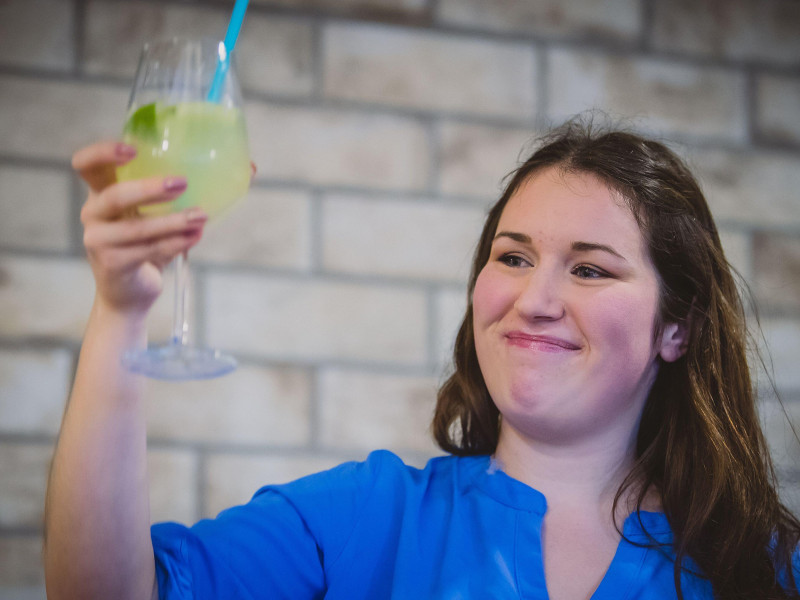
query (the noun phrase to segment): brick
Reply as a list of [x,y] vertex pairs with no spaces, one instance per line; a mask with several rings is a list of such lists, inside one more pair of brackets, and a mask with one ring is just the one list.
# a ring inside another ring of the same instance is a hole
[[320,110],[251,103],[246,109],[249,132],[264,132],[264,135],[250,135],[250,145],[253,158],[259,168],[258,179],[298,180],[316,184],[353,186],[410,191],[423,190],[427,184],[431,156],[426,132],[423,126],[415,119],[338,110]]
[[[800,391],[800,371],[797,366],[800,355],[800,320],[785,318],[762,319],[761,326],[764,339],[758,341],[766,345],[767,351],[761,350],[779,391]],[[759,382],[766,386],[766,378],[763,374],[759,376]]]
[[4,482],[0,488],[0,527],[26,527],[40,529],[43,523],[44,500],[50,461],[53,451],[52,445],[0,443],[0,455],[4,458],[0,462],[0,481]]
[[792,426],[796,429],[800,428],[800,402],[783,400],[783,407],[775,400],[770,400],[760,406],[760,410],[763,427],[773,461],[778,469],[797,469],[800,464],[800,443],[795,437]]
[[197,479],[198,469],[196,456],[192,451],[184,450],[149,449],[147,460],[148,474],[150,485],[150,506],[151,522],[174,521],[185,523],[193,523],[198,519],[199,513],[197,498],[198,483]]
[[3,200],[0,206],[0,244],[7,247],[42,250],[68,250],[70,243],[70,207],[71,181],[69,175],[55,170],[21,167],[0,166],[0,196]]
[[800,312],[800,235],[785,235],[773,233],[761,232],[754,235],[754,287],[760,307],[773,310]]
[[351,14],[357,18],[373,17],[378,18],[385,18],[395,20],[410,19],[417,20],[425,16],[427,12],[427,0],[254,0],[254,5],[282,6],[300,9],[320,10],[327,12]]
[[45,434],[54,435],[58,432],[72,377],[72,354],[65,350],[16,350],[0,350],[0,432],[7,433]]
[[691,151],[690,164],[701,184],[710,207],[717,221],[725,220],[758,226],[772,226],[789,227],[800,224],[800,205],[797,201],[797,191],[800,187],[800,159],[792,154],[773,152],[733,152],[705,149]]
[[[52,336],[76,340],[81,339],[92,302],[94,285],[88,265],[83,261],[68,259],[47,259],[14,257],[2,257],[0,261],[0,334],[8,336]],[[57,301],[53,296],[54,292],[58,293]]]
[[694,138],[708,137],[737,142],[744,141],[746,133],[745,99],[746,93],[745,81],[742,74],[726,68],[692,66],[664,60],[605,55],[593,52],[553,49],[548,52],[548,114],[555,120],[562,120],[587,109],[598,108],[617,116],[635,117],[646,129]]
[[320,405],[321,443],[327,447],[370,450],[378,448],[385,448],[397,451],[404,449],[432,453],[436,450],[428,430],[435,405],[437,383],[434,378],[385,374],[366,373],[348,370],[326,369],[321,374],[319,384],[321,399]]
[[524,118],[532,117],[536,109],[534,92],[536,79],[535,51],[530,45],[482,40],[467,40],[395,27],[352,25],[327,25],[324,34],[324,94],[332,98],[354,100],[427,110],[442,110],[483,115]]
[[75,56],[73,37],[74,3],[61,0],[8,0],[0,3],[0,55],[2,63],[23,67],[49,69],[61,71],[68,70],[73,67]]
[[[223,35],[230,15],[229,6],[216,8],[133,2],[96,2],[89,2],[87,10],[84,68],[88,73],[133,78],[141,50],[145,41],[175,36],[197,38],[205,36],[218,38]],[[312,32],[310,24],[275,16],[266,17],[257,14],[248,14],[237,44],[236,63],[241,85],[248,90],[288,94],[308,94],[313,87]]]
[[747,282],[752,281],[753,271],[752,244],[752,236],[747,233],[720,228],[719,233],[724,252],[728,261],[733,267]]
[[209,457],[206,464],[205,478],[206,484],[205,495],[207,514],[203,517],[212,517],[227,508],[248,502],[259,488],[265,485],[286,483],[307,475],[332,468],[344,461],[329,455],[254,455],[216,454]]
[[43,582],[41,585],[25,586],[14,586],[8,587],[0,584],[0,594],[4,600],[43,600],[46,596],[46,590]]
[[[94,296],[94,282],[88,264],[82,260],[0,256],[0,335],[16,337],[53,337],[77,341],[82,338]],[[148,323],[149,335],[155,340],[168,338],[171,327],[172,294],[171,290],[157,301],[151,312]],[[54,300],[54,293],[59,295]]]
[[453,353],[456,337],[465,314],[467,303],[466,290],[443,289],[437,292],[435,298],[436,321],[435,326],[436,351],[435,356],[438,372],[443,375],[451,373],[453,365]]
[[492,200],[498,198],[502,191],[503,179],[527,157],[526,147],[534,133],[531,129],[500,128],[449,122],[441,125],[438,129],[440,148],[440,167],[437,185],[441,193],[462,196],[474,196]]
[[790,479],[788,478],[781,482],[779,490],[782,501],[796,517],[800,517],[800,480],[796,477]]
[[708,1],[699,3],[692,0],[660,0],[654,3],[652,40],[655,49],[689,53],[708,57],[762,61],[770,61],[787,64],[798,64],[800,60],[800,6],[792,0],[732,0],[722,3]]
[[207,338],[212,346],[231,349],[281,360],[349,360],[403,364],[421,364],[425,353],[425,300],[421,292],[396,287],[276,278],[261,279],[244,275],[224,274],[210,274],[207,283]]
[[8,534],[0,536],[0,589],[3,598],[31,600],[35,598],[44,598],[43,594],[39,596],[34,594],[38,591],[44,592],[44,575],[42,557],[42,549],[43,541],[40,535]]
[[480,233],[484,215],[482,210],[464,207],[395,200],[376,200],[362,197],[332,196],[325,199],[322,211],[322,242],[323,264],[326,269],[339,272],[457,281],[463,281],[468,274],[470,256]]
[[755,126],[760,139],[785,144],[800,144],[800,78],[763,75],[757,78]]
[[642,23],[642,12],[639,3],[632,0],[617,0],[601,3],[584,0],[565,2],[553,0],[446,0],[441,0],[437,7],[437,20],[443,24],[503,32],[532,34],[545,37],[562,38],[584,37],[614,40],[636,41]]
[[245,90],[293,95],[308,95],[313,91],[315,80],[314,45],[314,33],[311,23],[282,18],[271,15],[264,17],[256,15],[248,15],[240,37],[241,47],[237,41],[238,67]]
[[202,242],[192,250],[192,260],[210,263],[229,263],[286,268],[307,272],[311,265],[311,202],[308,194],[283,190],[265,190],[251,187],[246,198],[219,222],[213,222],[206,228]]
[[2,153],[25,157],[68,161],[73,153],[79,148],[90,143],[118,135],[122,130],[129,90],[86,82],[78,83],[35,80],[13,76],[0,76],[0,136]]
[[210,380],[183,382],[179,385],[164,382],[148,381],[148,430],[150,438],[197,442],[243,444],[303,444],[309,441],[310,383],[308,375],[301,370],[288,368],[276,369],[241,365],[236,371],[226,377]]

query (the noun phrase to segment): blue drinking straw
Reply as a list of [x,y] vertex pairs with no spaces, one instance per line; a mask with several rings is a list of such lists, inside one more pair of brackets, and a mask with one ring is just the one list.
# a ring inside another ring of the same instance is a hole
[[241,29],[247,5],[249,0],[236,0],[224,41],[224,54],[218,62],[210,90],[209,89],[208,100],[215,103],[219,102],[225,77],[230,63],[230,56],[233,51]]

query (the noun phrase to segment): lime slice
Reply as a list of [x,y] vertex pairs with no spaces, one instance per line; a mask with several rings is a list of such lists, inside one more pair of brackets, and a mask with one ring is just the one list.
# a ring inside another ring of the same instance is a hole
[[169,119],[176,115],[177,111],[179,105],[156,105],[156,124],[160,127]]
[[150,103],[139,108],[134,112],[128,120],[124,128],[124,134],[129,134],[141,139],[141,138],[152,139],[156,137],[156,103]]
[[151,103],[140,107],[131,115],[124,128],[123,134],[131,135],[141,140],[149,140],[151,141],[160,139],[166,121],[176,114],[176,106],[172,105],[164,106],[159,103]]

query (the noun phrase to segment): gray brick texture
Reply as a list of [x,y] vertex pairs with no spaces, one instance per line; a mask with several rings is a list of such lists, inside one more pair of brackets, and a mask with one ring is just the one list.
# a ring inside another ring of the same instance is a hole
[[[286,481],[387,446],[415,465],[437,452],[427,431],[438,384],[448,371],[453,340],[465,307],[465,283],[482,218],[537,133],[577,112],[592,108],[673,144],[697,172],[719,225],[726,254],[753,294],[762,324],[761,347],[769,366],[755,369],[764,392],[763,421],[789,505],[800,511],[800,450],[789,425],[800,431],[800,70],[800,4],[795,0],[570,0],[253,0],[235,57],[244,89],[251,153],[258,169],[249,195],[227,218],[208,227],[203,240],[191,253],[194,272],[190,321],[195,338],[238,355],[241,369],[220,380],[182,384],[150,383],[147,389],[153,519],[195,520],[247,499],[264,483]],[[171,35],[223,35],[231,3],[177,0],[11,0],[0,3],[0,598],[45,598],[40,562],[43,498],[49,463],[94,291],[78,216],[86,191],[69,169],[71,153],[89,141],[119,137],[139,49],[147,38]],[[165,292],[150,317],[151,339],[165,339],[171,329],[171,278],[168,271]],[[768,372],[783,400],[789,420],[769,390]]]

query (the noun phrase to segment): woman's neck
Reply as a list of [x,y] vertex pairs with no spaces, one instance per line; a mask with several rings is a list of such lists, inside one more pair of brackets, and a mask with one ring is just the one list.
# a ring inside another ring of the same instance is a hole
[[[538,490],[546,497],[549,511],[595,511],[610,516],[616,492],[635,461],[635,438],[607,436],[584,440],[567,445],[546,443],[530,439],[506,423],[502,423],[500,437],[494,458],[506,474]],[[631,490],[619,505],[618,516],[627,516],[635,506],[628,501],[639,490]]]

